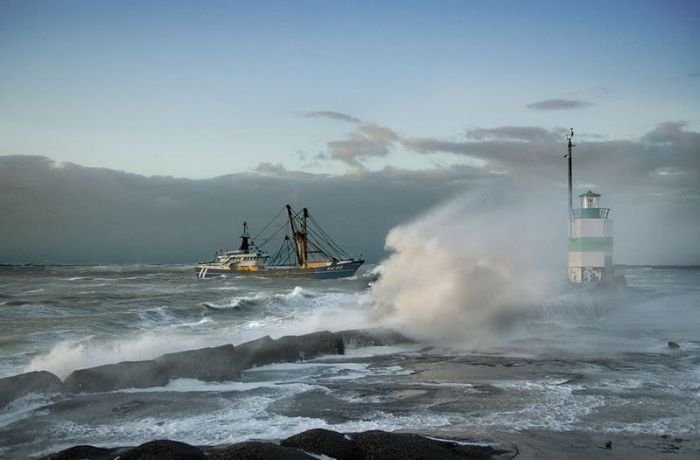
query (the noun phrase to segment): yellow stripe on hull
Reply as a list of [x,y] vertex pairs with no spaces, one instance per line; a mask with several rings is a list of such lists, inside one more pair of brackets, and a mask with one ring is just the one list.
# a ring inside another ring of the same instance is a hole
[[234,268],[233,267],[231,271],[244,272],[252,272],[259,271],[259,267],[257,266],[238,266]]

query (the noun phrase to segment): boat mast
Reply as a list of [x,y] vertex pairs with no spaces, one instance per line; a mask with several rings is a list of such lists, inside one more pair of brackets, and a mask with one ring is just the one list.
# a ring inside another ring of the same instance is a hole
[[301,246],[301,252],[303,256],[303,260],[300,264],[305,268],[308,260],[308,243],[307,220],[308,216],[309,218],[309,213],[307,208],[303,208],[303,215],[301,236],[300,240]]
[[241,236],[241,244],[239,250],[245,251],[247,254],[249,250],[249,239],[250,237],[247,231],[247,222],[243,222],[243,232]]
[[570,130],[570,134],[566,137],[568,142],[568,152],[565,156],[568,160],[568,188],[569,210],[569,215],[571,221],[573,218],[573,212],[572,189],[572,148],[576,146],[572,142],[574,135],[574,130],[572,127]]
[[306,265],[308,251],[307,236],[307,225],[306,220],[308,216],[308,211],[305,207],[303,211],[302,230],[297,230],[294,223],[295,217],[291,207],[288,203],[286,207],[288,215],[290,227],[295,243],[295,250],[297,257],[298,265],[305,267]]

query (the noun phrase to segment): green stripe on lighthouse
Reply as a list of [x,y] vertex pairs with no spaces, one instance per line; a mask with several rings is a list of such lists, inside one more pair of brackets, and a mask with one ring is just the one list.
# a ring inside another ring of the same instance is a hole
[[613,237],[581,237],[579,238],[574,238],[569,240],[569,252],[612,252],[613,248]]

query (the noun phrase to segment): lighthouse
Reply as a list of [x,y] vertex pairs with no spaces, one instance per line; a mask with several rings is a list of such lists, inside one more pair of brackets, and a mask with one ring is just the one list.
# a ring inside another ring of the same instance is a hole
[[580,195],[580,207],[574,210],[572,200],[572,149],[575,145],[571,143],[574,133],[572,128],[568,138],[568,154],[567,154],[569,170],[569,238],[568,261],[568,279],[574,284],[585,284],[609,281],[613,279],[613,248],[612,221],[608,217],[611,209],[601,207],[601,195],[590,190]]
[[608,217],[610,209],[601,207],[600,202],[601,195],[590,190],[580,196],[580,208],[573,210],[570,231],[568,258],[568,277],[571,282],[584,284],[611,280],[613,276],[613,250],[612,221]]

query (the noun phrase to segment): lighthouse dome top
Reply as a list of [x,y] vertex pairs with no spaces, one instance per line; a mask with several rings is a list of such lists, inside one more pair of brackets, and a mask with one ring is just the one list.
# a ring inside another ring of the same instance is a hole
[[581,208],[584,209],[600,208],[600,199],[601,195],[590,190],[578,196],[581,198]]

